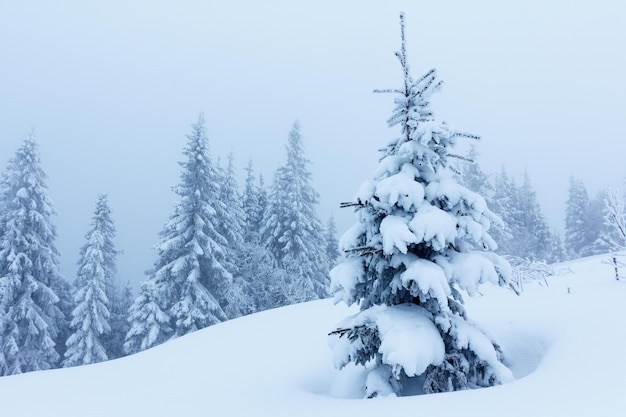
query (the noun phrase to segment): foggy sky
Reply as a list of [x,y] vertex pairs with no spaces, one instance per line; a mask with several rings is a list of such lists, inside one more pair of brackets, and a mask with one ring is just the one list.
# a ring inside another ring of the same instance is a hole
[[204,111],[214,160],[233,152],[241,174],[249,158],[269,186],[275,168],[284,161],[286,137],[294,120],[299,120],[317,191],[321,194],[320,217],[324,222],[333,214],[341,233],[356,220],[349,210],[339,211],[339,202],[349,201],[376,166],[379,149],[398,133],[385,125],[393,107],[393,96],[372,93],[372,89],[401,87],[401,71],[394,54],[399,47],[398,13],[406,12],[408,55],[414,77],[436,66],[445,85],[434,101],[437,118],[481,137],[479,162],[484,170],[493,174],[503,165],[518,178],[527,170],[551,227],[562,228],[569,175],[583,180],[592,194],[608,185],[621,186],[624,180],[626,79],[624,51],[626,7],[615,1],[436,2],[412,1],[263,1],[40,1],[0,2],[0,166],[2,170],[31,129],[35,128],[57,215],[58,241],[64,275],[73,282],[79,249],[83,244],[98,193],[108,193],[118,231],[117,246],[124,252],[119,261],[119,279],[137,284],[156,259],[152,246],[177,199],[170,189],[177,184],[185,137],[199,113]]

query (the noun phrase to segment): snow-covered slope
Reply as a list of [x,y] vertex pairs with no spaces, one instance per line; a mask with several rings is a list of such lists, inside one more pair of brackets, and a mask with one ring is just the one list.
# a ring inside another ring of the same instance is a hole
[[327,300],[272,310],[217,325],[130,357],[90,366],[34,373],[0,378],[0,416],[207,416],[216,414],[232,416],[368,416],[395,415],[486,416],[570,416],[575,415],[624,416],[626,362],[621,354],[626,341],[626,280],[615,281],[611,266],[603,263],[607,256],[599,256],[555,266],[564,273],[549,279],[549,287],[530,284],[519,298],[510,291],[494,287],[483,288],[483,296],[467,300],[469,316],[499,339],[517,379],[513,383],[493,388],[442,394],[395,398],[359,399],[363,373],[359,368],[349,367],[341,371],[334,370],[326,335],[338,321],[356,310],[334,305]]

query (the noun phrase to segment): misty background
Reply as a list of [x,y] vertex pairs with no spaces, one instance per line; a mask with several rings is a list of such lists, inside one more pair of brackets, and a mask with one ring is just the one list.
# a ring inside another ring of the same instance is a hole
[[562,229],[570,175],[582,180],[592,195],[608,186],[621,187],[626,176],[623,111],[626,107],[625,28],[623,22],[626,6],[614,1],[497,2],[351,1],[334,2],[246,1],[29,1],[13,2],[0,0],[0,170],[34,127],[54,204],[63,275],[73,282],[78,257],[99,193],[108,193],[117,229],[118,278],[136,286],[156,258],[152,248],[177,199],[171,190],[179,181],[179,164],[187,133],[201,111],[206,115],[212,158],[224,163],[232,150],[243,185],[243,169],[250,158],[268,186],[277,167],[284,162],[287,136],[294,119],[299,121],[316,188],[322,199],[317,210],[323,223],[333,214],[340,234],[356,220],[350,209],[338,209],[340,202],[351,200],[361,183],[371,176],[378,160],[378,150],[399,133],[385,125],[394,105],[391,95],[373,94],[372,89],[401,87],[400,67],[394,55],[400,44],[398,14],[405,10],[409,61],[416,76],[436,66],[445,85],[435,100],[436,116],[460,129],[481,136],[479,165],[490,174],[504,166],[519,182],[526,169],[551,228]]

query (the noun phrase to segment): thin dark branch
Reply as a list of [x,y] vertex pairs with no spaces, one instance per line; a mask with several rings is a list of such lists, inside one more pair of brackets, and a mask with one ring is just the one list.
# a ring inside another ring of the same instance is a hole
[[363,247],[358,247],[349,249],[345,249],[344,252],[349,253],[358,253],[361,255],[366,255],[373,254],[382,253],[382,249],[378,249],[366,246],[361,246]]
[[464,132],[456,132],[454,133],[453,133],[452,137],[462,137],[475,140],[479,140],[481,139],[480,136]]
[[359,201],[360,202],[344,202],[340,203],[340,208],[344,208],[358,206],[360,206],[361,207],[365,205],[363,203]]
[[404,92],[400,90],[396,89],[376,89],[372,91],[375,93],[389,93],[400,94],[404,94]]
[[339,328],[329,333],[328,332],[328,336],[335,335],[339,335],[339,337],[343,337],[346,333],[354,331],[358,329],[364,328],[367,326],[363,325],[359,325],[349,328]]
[[461,160],[473,163],[474,162],[476,162],[472,159],[468,158],[468,157],[457,154],[448,153],[446,156],[450,158],[458,159]]

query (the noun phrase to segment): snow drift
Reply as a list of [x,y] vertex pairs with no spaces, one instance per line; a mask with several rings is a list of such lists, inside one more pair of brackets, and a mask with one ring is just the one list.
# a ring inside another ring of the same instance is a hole
[[623,415],[623,377],[626,373],[626,363],[620,359],[620,350],[626,341],[626,334],[623,330],[626,317],[626,282],[615,280],[611,266],[603,263],[604,255],[555,266],[562,273],[548,280],[548,287],[531,282],[521,296],[494,286],[483,286],[483,296],[467,299],[467,309],[470,317],[493,335],[503,348],[508,364],[516,377],[514,381],[497,387],[441,394],[362,400],[365,371],[351,364],[341,371],[334,370],[332,353],[327,344],[327,335],[341,319],[358,311],[325,300],[276,309],[216,325],[129,357],[88,366],[32,373],[0,378],[0,409],[3,416],[203,416],[218,413],[234,416],[373,416],[406,414],[407,410],[417,410],[423,415],[502,416]]

